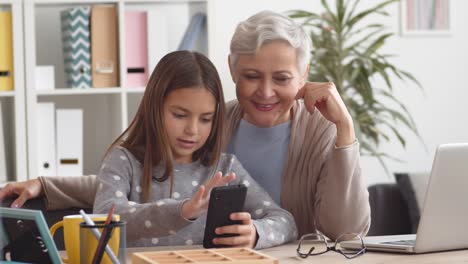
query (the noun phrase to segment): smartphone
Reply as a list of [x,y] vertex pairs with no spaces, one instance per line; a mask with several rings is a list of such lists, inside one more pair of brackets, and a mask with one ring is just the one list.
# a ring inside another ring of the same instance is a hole
[[243,210],[245,200],[247,191],[247,187],[242,184],[237,185],[232,185],[220,187],[216,187],[211,190],[210,199],[208,208],[207,217],[204,235],[203,245],[205,248],[224,247],[222,246],[213,244],[213,238],[220,237],[225,237],[236,236],[229,234],[218,235],[214,232],[216,228],[224,226],[240,224],[242,221],[234,221],[230,219],[230,214],[237,212],[242,212]]

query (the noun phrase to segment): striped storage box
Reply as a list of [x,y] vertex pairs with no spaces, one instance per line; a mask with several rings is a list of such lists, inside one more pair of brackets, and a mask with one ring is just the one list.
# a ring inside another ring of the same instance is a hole
[[61,12],[61,25],[65,68],[67,83],[68,87],[75,88],[90,88],[92,84],[91,79],[91,58],[90,35],[90,25],[89,21],[91,8],[87,6],[67,9]]

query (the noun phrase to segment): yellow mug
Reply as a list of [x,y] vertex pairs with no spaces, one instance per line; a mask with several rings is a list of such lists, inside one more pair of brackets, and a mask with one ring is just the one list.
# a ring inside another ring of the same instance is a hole
[[[56,223],[50,228],[50,232],[53,238],[55,233],[59,228],[63,227],[64,231],[64,237],[65,247],[67,254],[68,258],[61,257],[64,263],[80,263],[80,223],[84,222],[84,221],[81,215],[69,215],[63,217],[63,220]],[[107,215],[105,214],[87,214],[93,221],[106,221]],[[112,219],[119,221],[121,216],[114,214]]]

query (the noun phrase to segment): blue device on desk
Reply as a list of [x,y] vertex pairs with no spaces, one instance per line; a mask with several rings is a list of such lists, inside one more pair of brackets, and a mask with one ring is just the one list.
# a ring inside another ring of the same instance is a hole
[[[55,244],[49,232],[49,230],[41,210],[18,209],[8,208],[0,208],[0,259],[0,263],[13,263],[17,262],[36,263],[45,263],[60,264],[61,260]],[[2,262],[5,260],[9,262]]]

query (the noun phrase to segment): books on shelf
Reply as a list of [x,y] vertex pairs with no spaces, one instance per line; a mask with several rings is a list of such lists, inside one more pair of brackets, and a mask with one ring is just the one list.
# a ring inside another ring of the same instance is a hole
[[90,10],[91,10],[89,6],[81,6],[67,9],[61,12],[61,27],[63,47],[64,60],[67,83],[67,86],[73,88],[90,88],[92,83],[91,78],[91,58],[90,35],[90,24],[89,26]]
[[2,109],[2,104],[0,100],[0,183],[5,182],[9,179],[7,177],[6,158],[5,141],[4,136],[4,132]]
[[94,5],[91,10],[91,18],[90,22],[91,34],[91,51],[92,73],[92,83],[93,87],[117,87],[118,85],[119,70],[118,61],[118,40],[117,13],[115,5]]
[[133,11],[127,10],[125,13],[125,53],[127,77],[126,85],[129,87],[145,87],[148,80],[148,70],[147,27],[147,12],[143,11]]
[[12,19],[12,15],[11,11],[4,11],[0,10],[0,91],[10,90],[14,90],[13,75],[13,56]]
[[98,4],[90,6],[82,6],[70,8],[60,11],[63,48],[67,86],[72,88],[107,87],[119,87],[119,46],[118,15],[124,15],[124,32],[125,50],[124,54],[126,65],[121,65],[125,68],[126,80],[125,87],[144,87],[148,81],[149,75],[161,58],[172,50],[193,50],[198,49],[200,37],[204,36],[203,32],[206,28],[207,17],[204,12],[195,13],[190,19],[187,17],[173,21],[168,11],[174,11],[170,9],[158,8],[148,8],[148,10],[127,10],[122,14],[118,14],[116,4]]
[[95,5],[93,6],[83,6],[70,8],[61,12],[61,22],[63,49],[67,86],[72,88],[109,87],[114,87],[118,86],[118,44],[117,21],[117,13],[114,5]]

